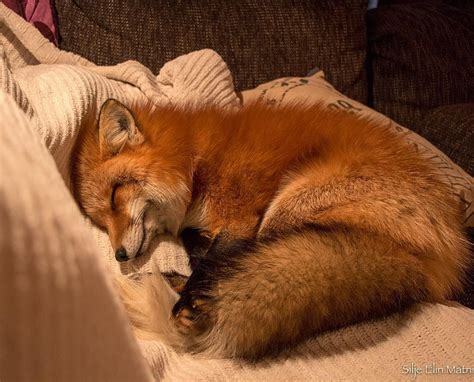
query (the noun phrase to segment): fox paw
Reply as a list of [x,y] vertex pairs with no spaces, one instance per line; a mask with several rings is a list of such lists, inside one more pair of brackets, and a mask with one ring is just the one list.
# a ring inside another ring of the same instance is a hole
[[215,323],[217,315],[217,303],[221,297],[217,287],[219,280],[228,277],[238,264],[233,260],[240,253],[249,246],[248,240],[237,240],[231,241],[226,233],[220,233],[215,239],[205,257],[200,260],[180,294],[180,298],[174,307],[172,312],[175,323],[178,329],[184,334],[197,335],[202,334],[210,330]]
[[209,329],[212,325],[211,312],[211,302],[209,298],[202,296],[193,296],[186,291],[186,289],[181,292],[181,297],[175,305],[172,312],[174,322],[180,332],[186,335],[198,335],[203,333]]

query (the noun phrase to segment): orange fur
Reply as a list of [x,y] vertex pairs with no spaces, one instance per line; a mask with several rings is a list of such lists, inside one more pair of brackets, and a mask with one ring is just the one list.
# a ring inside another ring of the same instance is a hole
[[[194,284],[202,281],[192,277],[183,293],[193,302],[180,306],[175,315],[175,325],[192,348],[202,351],[211,348],[221,354],[253,357],[268,352],[275,346],[291,342],[313,333],[397,309],[407,302],[421,300],[440,301],[459,288],[468,257],[457,205],[446,186],[435,176],[432,167],[398,136],[373,122],[348,113],[331,111],[319,105],[307,108],[298,105],[276,109],[254,103],[235,113],[211,108],[188,111],[164,108],[154,110],[148,105],[134,106],[132,113],[137,129],[122,136],[123,126],[114,123],[114,113],[125,113],[123,106],[111,105],[113,112],[96,123],[86,123],[77,144],[73,172],[76,199],[89,217],[108,231],[114,248],[126,245],[131,258],[145,250],[150,237],[168,230],[175,234],[190,225],[214,238],[225,232],[227,246],[238,240],[246,239],[256,243],[256,248],[245,250],[251,255],[235,260],[239,264],[219,262],[215,283],[197,298]],[[144,234],[131,233],[138,219],[142,219]],[[112,187],[118,183],[114,209],[110,208]],[[140,200],[141,215],[131,212],[134,200]],[[225,266],[236,269],[226,275]],[[106,145],[109,135],[118,134]]]

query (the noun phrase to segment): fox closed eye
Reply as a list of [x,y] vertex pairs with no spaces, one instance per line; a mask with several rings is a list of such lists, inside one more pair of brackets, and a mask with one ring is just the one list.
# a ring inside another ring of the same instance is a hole
[[114,211],[116,210],[116,206],[115,197],[117,189],[123,185],[119,184],[114,184],[112,187],[111,198],[110,200],[111,210]]

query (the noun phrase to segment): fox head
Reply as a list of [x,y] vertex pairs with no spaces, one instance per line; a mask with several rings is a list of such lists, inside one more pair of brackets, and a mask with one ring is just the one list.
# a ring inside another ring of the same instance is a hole
[[75,197],[84,213],[99,227],[108,232],[117,261],[126,261],[146,252],[152,240],[159,234],[168,233],[177,235],[191,199],[191,163],[190,148],[186,141],[185,128],[174,129],[173,126],[180,124],[179,115],[171,110],[158,110],[146,105],[130,110],[118,101],[109,98],[101,107],[98,120],[86,121],[83,125],[74,150],[72,165],[72,182]]

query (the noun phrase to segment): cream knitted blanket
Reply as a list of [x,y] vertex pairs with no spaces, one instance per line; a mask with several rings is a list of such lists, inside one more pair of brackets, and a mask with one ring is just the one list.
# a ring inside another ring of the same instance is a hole
[[[33,28],[0,4],[0,128],[1,136],[0,165],[0,319],[0,380],[118,381],[165,380],[400,380],[418,378],[429,378],[466,380],[474,367],[473,346],[474,313],[460,305],[422,304],[406,312],[321,335],[274,359],[251,365],[232,360],[206,360],[176,353],[157,342],[136,341],[132,335],[126,317],[110,281],[110,272],[132,272],[130,266],[121,269],[111,259],[107,238],[94,231],[80,213],[69,192],[69,156],[83,115],[112,96],[125,103],[142,96],[157,104],[168,103],[183,105],[191,102],[212,103],[225,107],[239,107],[239,100],[233,89],[231,76],[226,65],[215,52],[205,50],[180,57],[164,66],[157,77],[139,63],[130,61],[113,67],[98,67],[82,58],[56,49]],[[155,253],[163,270],[174,269],[186,272],[187,266],[183,251],[179,243],[164,240]]]

